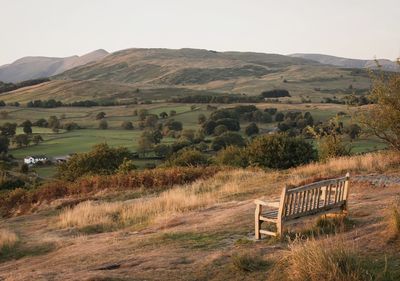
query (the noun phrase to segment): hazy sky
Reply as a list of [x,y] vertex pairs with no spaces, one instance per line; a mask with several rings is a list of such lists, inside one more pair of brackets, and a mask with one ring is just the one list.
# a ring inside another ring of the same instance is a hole
[[0,0],[0,27],[1,31],[0,50],[0,65],[11,62],[21,57],[30,55],[61,56],[80,55],[102,47],[110,52],[133,47],[154,47],[177,48],[187,47],[220,50],[256,51],[261,52],[287,54],[298,52],[323,53],[347,57],[372,59],[374,56],[394,59],[400,56],[400,0],[231,0],[62,0]]

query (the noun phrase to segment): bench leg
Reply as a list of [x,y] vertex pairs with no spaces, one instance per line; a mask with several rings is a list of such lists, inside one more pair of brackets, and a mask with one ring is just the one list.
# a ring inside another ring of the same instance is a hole
[[260,239],[260,229],[261,223],[260,219],[261,209],[260,205],[257,204],[256,206],[255,215],[255,239],[258,240]]
[[277,236],[280,237],[282,236],[283,230],[283,225],[281,220],[278,220],[277,225],[276,223],[277,229]]

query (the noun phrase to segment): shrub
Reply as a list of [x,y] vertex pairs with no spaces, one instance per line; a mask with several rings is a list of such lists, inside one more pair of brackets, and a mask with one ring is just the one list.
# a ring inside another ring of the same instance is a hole
[[129,159],[125,158],[121,164],[118,168],[117,172],[125,174],[133,170],[136,170],[137,168],[137,167],[134,163],[134,161]]
[[167,165],[170,166],[206,166],[210,164],[210,161],[208,156],[207,156],[203,153],[197,150],[191,149],[184,149],[173,155],[172,155],[168,161]]
[[99,123],[99,129],[100,129],[104,130],[108,128],[108,124],[106,120],[101,120]]
[[132,122],[128,121],[124,121],[121,125],[122,128],[126,130],[132,130],[134,128]]
[[229,146],[224,149],[220,150],[217,154],[215,158],[217,164],[226,166],[243,167],[243,168],[248,166],[249,164],[247,153],[245,149],[235,146]]
[[214,135],[219,136],[228,131],[228,128],[224,125],[219,125],[215,127],[214,131]]
[[332,158],[343,156],[349,156],[351,153],[351,149],[347,146],[346,146],[342,140],[341,136],[333,135],[327,135],[323,137],[321,137],[318,141],[318,151],[319,159],[322,161],[326,161]]
[[257,125],[254,123],[249,124],[245,129],[245,132],[247,136],[251,136],[259,133],[259,129]]
[[239,131],[240,129],[240,124],[238,120],[237,119],[229,118],[224,118],[216,121],[216,125],[218,126],[222,125],[226,126],[227,129],[231,131]]
[[260,136],[253,140],[248,149],[250,163],[258,166],[277,169],[285,169],[308,163],[315,160],[316,152],[311,144],[305,141],[304,139],[296,137],[289,137],[283,134],[278,134],[276,135]]
[[90,152],[77,154],[73,155],[68,161],[58,166],[58,174],[59,178],[68,180],[72,181],[79,177],[89,174],[109,174],[114,173],[123,162],[125,158],[130,159],[132,156],[127,148],[112,148],[105,144],[100,144],[94,146]]
[[213,150],[217,151],[230,145],[234,145],[237,146],[242,147],[246,144],[243,138],[240,134],[231,132],[227,132],[219,136],[215,137],[213,141],[212,142],[211,146]]

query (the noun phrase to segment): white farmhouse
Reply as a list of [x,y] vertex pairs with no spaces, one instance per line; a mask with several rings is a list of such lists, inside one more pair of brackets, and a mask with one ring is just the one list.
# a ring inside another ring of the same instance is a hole
[[46,156],[42,155],[35,155],[31,156],[28,156],[24,158],[24,163],[27,164],[35,164],[39,162],[44,162],[48,160],[48,158]]

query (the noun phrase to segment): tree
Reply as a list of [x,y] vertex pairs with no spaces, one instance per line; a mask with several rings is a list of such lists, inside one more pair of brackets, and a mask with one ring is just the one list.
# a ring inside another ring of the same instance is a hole
[[19,148],[23,146],[28,146],[30,142],[30,139],[28,135],[26,134],[21,134],[14,136],[14,137],[12,141],[17,145],[18,149]]
[[97,112],[96,118],[95,116],[96,120],[100,120],[105,118],[106,117],[106,113],[104,112],[99,112],[98,114]]
[[132,130],[134,128],[132,122],[128,121],[124,121],[121,125],[122,128],[126,130]]
[[92,174],[99,174],[106,175],[115,173],[124,161],[132,159],[132,153],[126,148],[112,148],[105,143],[94,146],[90,152],[84,153],[78,153],[70,157],[68,161],[59,165],[58,168],[57,174],[59,178],[72,181],[82,176]]
[[206,121],[206,122],[202,124],[202,128],[203,128],[205,134],[208,135],[212,135],[214,132],[215,128],[217,125],[217,123],[216,122],[212,120],[210,120]]
[[161,112],[159,115],[162,119],[166,119],[168,116],[169,115],[165,112]]
[[240,147],[234,146],[227,146],[227,147],[219,151],[218,152],[215,158],[216,162],[220,165],[227,166],[241,167],[244,168],[248,166],[249,164],[247,153],[245,149]]
[[203,153],[197,150],[191,149],[184,149],[172,155],[168,161],[167,165],[170,166],[206,166],[210,164],[210,161],[208,157]]
[[108,124],[106,120],[101,120],[99,123],[99,129],[105,130],[108,129]]
[[220,125],[225,125],[228,130],[231,131],[239,131],[240,129],[240,124],[238,120],[237,119],[229,118],[224,118],[216,121],[217,126]]
[[34,126],[45,128],[43,127],[48,127],[48,121],[46,119],[42,118],[40,119],[39,119],[32,125],[36,125]]
[[23,132],[26,134],[31,134],[32,132],[32,122],[29,120],[25,120],[22,124],[21,122],[21,127],[23,127]]
[[198,124],[204,124],[202,123],[206,122],[207,119],[205,115],[203,114],[199,114],[198,119]]
[[227,132],[219,136],[215,137],[211,144],[211,148],[216,151],[231,145],[242,147],[246,144],[243,138],[240,134],[232,132]]
[[148,151],[149,152],[152,148],[153,149],[155,143],[154,138],[153,132],[145,130],[147,131],[143,131],[138,141],[138,152],[143,154],[144,157]]
[[41,135],[34,135],[32,139],[32,142],[36,145],[38,145],[41,141],[42,143],[43,139]]
[[217,126],[216,126],[214,130],[214,134],[215,136],[219,136],[228,131],[228,128],[224,125],[219,125]]
[[371,75],[372,81],[372,87],[369,98],[375,103],[370,106],[361,108],[357,114],[357,118],[362,125],[366,130],[385,142],[395,150],[400,151],[400,72],[386,73],[381,72],[379,75]]
[[310,143],[301,138],[295,137],[289,137],[283,134],[276,134],[274,135],[268,135],[255,138],[248,147],[249,160],[251,164],[263,167],[275,169],[285,169],[308,163],[316,159],[316,151]]
[[284,120],[284,114],[282,112],[278,112],[275,116],[275,120],[276,122],[280,122]]
[[245,133],[247,136],[251,136],[259,133],[259,129],[257,125],[254,123],[252,123],[248,125],[245,129]]
[[48,127],[52,129],[59,129],[60,127],[60,123],[59,119],[55,116],[50,116],[48,122]]
[[361,132],[361,127],[359,125],[355,124],[351,124],[346,130],[346,132],[349,136],[351,140],[353,140],[359,137],[359,136]]
[[8,123],[5,123],[0,127],[1,135],[8,137],[11,137],[15,135],[16,133],[17,124],[16,123],[12,123],[6,122]]
[[68,131],[77,130],[75,129],[80,129],[80,127],[77,123],[73,122],[68,122],[64,124],[63,123],[62,128]]
[[1,135],[0,136],[0,152],[1,154],[6,153],[8,152],[10,141],[8,137]]
[[177,121],[173,121],[168,124],[168,129],[176,131],[181,131],[183,128],[182,122]]
[[174,110],[171,110],[169,114],[169,116],[174,116],[178,113]]

